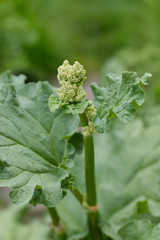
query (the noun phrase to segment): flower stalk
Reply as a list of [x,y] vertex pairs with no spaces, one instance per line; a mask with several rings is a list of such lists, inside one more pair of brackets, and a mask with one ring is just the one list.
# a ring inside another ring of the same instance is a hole
[[[88,225],[91,237],[91,239],[96,240],[100,240],[101,238],[101,231],[98,225],[99,217],[97,203],[96,189],[95,176],[95,170],[94,151],[94,146],[93,135],[88,135],[90,136],[84,136],[84,141],[85,161],[85,173],[86,193],[86,200],[89,207],[88,212]],[[88,119],[85,113],[81,114],[79,114],[79,116],[81,120],[82,126],[84,127],[88,125]]]
[[[91,135],[87,136],[84,136],[84,142],[85,160],[85,171],[86,189],[86,196],[87,202],[89,206],[95,206],[97,203],[96,192],[95,175],[94,151],[94,147],[93,136]],[[82,126],[85,127],[88,125],[88,119],[85,113],[81,114],[79,114],[79,116],[81,120]]]

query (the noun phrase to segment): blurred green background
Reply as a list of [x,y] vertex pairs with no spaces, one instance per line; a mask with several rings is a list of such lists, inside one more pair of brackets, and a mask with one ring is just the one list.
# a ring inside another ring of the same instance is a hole
[[10,69],[15,73],[23,72],[28,76],[31,81],[44,80],[50,80],[54,78],[58,66],[62,64],[63,60],[67,59],[73,63],[76,59],[83,64],[87,70],[89,74],[100,74],[102,71],[102,77],[107,71],[118,72],[125,70],[131,70],[138,71],[140,74],[145,71],[151,72],[154,76],[153,79],[157,79],[160,71],[160,30],[159,26],[160,18],[160,0],[102,0],[97,2],[96,0],[83,0],[79,1],[67,0],[0,0],[0,71]]

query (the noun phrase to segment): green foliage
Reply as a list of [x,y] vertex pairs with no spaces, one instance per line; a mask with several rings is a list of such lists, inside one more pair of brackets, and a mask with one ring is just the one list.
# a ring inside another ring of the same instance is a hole
[[76,114],[82,114],[85,110],[89,104],[89,100],[85,98],[83,101],[74,103],[65,103],[59,99],[56,95],[52,94],[49,98],[49,108],[51,112],[55,112],[58,108],[62,108],[63,111],[67,113]]
[[106,79],[105,87],[100,87],[94,82],[91,86],[95,99],[94,103],[98,111],[97,118],[95,121],[96,130],[101,133],[108,131],[109,127],[109,120],[115,116],[122,122],[127,123],[133,120],[134,116],[135,109],[133,103],[136,102],[140,107],[144,101],[144,93],[140,85],[141,84],[147,85],[151,74],[145,73],[140,79],[135,72],[123,72],[121,76],[117,76],[113,74],[107,74]]
[[137,221],[133,221],[125,225],[119,232],[119,233],[122,238],[122,239],[129,240],[139,239],[144,240],[151,240],[149,239],[159,240],[160,238],[160,226],[159,224],[155,226],[154,224],[151,224],[149,220],[141,220]]
[[159,82],[160,78],[159,79],[160,73],[160,50],[158,45],[146,44],[148,45],[143,45],[140,49],[138,48],[129,46],[122,49],[118,51],[113,55],[109,58],[106,61],[102,68],[101,73],[101,80],[104,84],[105,80],[105,73],[108,72],[113,72],[117,74],[119,74],[124,71],[129,70],[127,71],[133,70],[137,72],[140,77],[144,72],[149,71],[147,72],[152,72],[153,77],[148,89],[148,91],[146,91],[146,97],[147,105],[159,104],[160,102],[160,86]]
[[[71,144],[66,143],[69,141],[63,137],[67,136],[71,136],[77,129],[79,122],[76,116],[66,114],[59,110],[55,114],[51,114],[48,108],[48,96],[55,91],[47,82],[41,83],[33,83],[25,85],[23,79],[14,77],[8,73],[5,73],[0,76],[1,82],[0,100],[1,104],[0,119],[0,125],[4,127],[0,127],[0,156],[1,162],[5,162],[5,165],[2,167],[0,177],[0,186],[10,186],[12,190],[10,197],[15,204],[21,204],[28,203],[34,195],[34,201],[36,199],[48,207],[52,207],[61,201],[64,195],[64,191],[61,187],[61,182],[70,176],[67,171],[60,167],[70,155],[68,155],[71,150]],[[41,197],[35,198],[34,191],[36,195],[38,188]]]
[[[159,223],[159,208],[157,203],[160,199],[158,188],[159,182],[159,143],[159,136],[158,132],[159,126],[159,109],[156,109],[157,113],[156,124],[153,124],[153,119],[148,120],[148,125],[141,120],[138,120],[131,124],[123,127],[121,124],[116,124],[112,132],[106,136],[101,136],[101,139],[97,139],[97,145],[102,149],[107,145],[107,153],[97,148],[97,161],[100,161],[97,165],[97,176],[99,197],[100,201],[99,205],[101,214],[103,219],[107,219],[116,231],[131,220],[136,219],[147,218],[154,223]],[[150,116],[150,112],[147,112],[146,120]]]
[[[159,239],[160,206],[159,177],[160,166],[159,161],[160,148],[159,144],[160,138],[159,134],[160,116],[160,110],[158,107],[143,113],[144,120],[138,119],[132,123],[124,125],[116,121],[113,125],[112,130],[106,134],[95,136],[96,170],[96,177],[98,196],[98,203],[101,219],[101,225],[105,234],[116,240],[129,240],[133,238],[138,240],[145,239],[146,233],[149,233],[146,238],[155,240]],[[85,193],[84,184],[84,164],[83,155],[75,157],[75,165],[71,172],[75,175],[78,188]],[[63,201],[63,206],[65,206],[65,212],[69,211],[70,216],[75,219],[77,215],[75,210],[72,212],[68,210],[78,201],[72,198],[68,194]],[[84,230],[83,221],[78,220]],[[64,214],[60,212],[62,219]]]
[[61,103],[60,99],[56,96],[52,94],[49,99],[49,108],[51,112],[55,112],[59,107],[60,109]]
[[[48,99],[51,94],[56,97],[56,89],[44,82],[25,84],[23,75],[16,77],[7,72],[0,76],[0,126],[0,150],[0,186],[8,186],[12,189],[10,197],[13,203],[18,204],[30,203],[34,205],[41,203],[48,207],[52,207],[58,204],[57,209],[67,233],[69,240],[85,239],[90,240],[87,215],[88,207],[84,196],[81,206],[78,201],[70,192],[63,198],[71,184],[81,192],[85,194],[84,158],[81,153],[83,144],[82,137],[79,133],[75,133],[79,125],[79,120],[76,115],[79,111],[86,111],[84,107],[76,108],[78,103],[67,114],[63,107],[51,113],[48,108]],[[96,178],[98,201],[98,208],[101,219],[98,223],[104,234],[103,238],[108,237],[114,240],[125,240],[135,239],[140,240],[149,239],[158,240],[159,236],[160,205],[159,180],[159,173],[160,169],[159,158],[160,151],[159,142],[160,109],[156,108],[143,113],[143,119],[139,119],[127,125],[123,125],[116,120],[111,131],[105,135],[95,135],[96,171]],[[91,85],[95,96],[95,104],[98,111],[99,119],[103,121],[104,117],[109,121],[115,115],[123,122],[128,122],[133,119],[133,111],[135,102],[140,106],[144,100],[144,94],[140,84],[147,84],[151,74],[146,74],[139,78],[135,72],[125,72],[119,77],[108,75],[105,87],[99,87],[95,84]],[[103,132],[109,125],[105,124],[100,126]],[[87,108],[90,103],[88,99],[78,104],[87,102]],[[72,158],[75,166],[70,165]],[[117,108],[123,110],[118,112]],[[27,238],[32,239],[32,235]]]
[[62,108],[62,110],[66,112],[66,113],[77,114],[82,114],[85,110],[89,104],[89,100],[88,99],[84,99],[83,101],[75,103],[72,104],[72,103],[64,105]]
[[84,145],[83,140],[83,135],[80,133],[77,132],[70,138],[69,143],[71,143],[73,145],[76,150],[76,153],[80,154],[82,152],[83,148],[83,143]]

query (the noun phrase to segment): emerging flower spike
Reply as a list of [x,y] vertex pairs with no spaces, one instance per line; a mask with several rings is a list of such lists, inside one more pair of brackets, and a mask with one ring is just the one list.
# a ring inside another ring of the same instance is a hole
[[60,83],[61,87],[61,88],[57,90],[57,92],[61,100],[67,103],[72,102],[79,102],[83,100],[86,95],[86,94],[82,86],[83,84],[83,83],[86,79],[85,74],[86,76],[86,71],[82,65],[78,62],[77,61],[72,65],[71,66],[67,60],[65,60],[63,64],[58,69],[58,75],[57,75],[59,83]]
[[75,114],[79,114],[79,115],[83,114],[87,117],[88,123],[87,125],[83,127],[82,132],[85,136],[89,136],[95,133],[95,128],[93,122],[97,114],[97,110],[94,105],[89,99],[85,98],[86,94],[86,93],[83,88],[83,84],[86,79],[86,71],[82,65],[78,62],[77,61],[72,65],[70,65],[68,60],[65,60],[62,65],[58,68],[58,75],[57,75],[59,83],[60,83],[60,87],[57,91],[58,97],[56,94],[52,94],[49,99],[49,107],[51,112],[55,112],[58,108],[60,108],[67,113]]

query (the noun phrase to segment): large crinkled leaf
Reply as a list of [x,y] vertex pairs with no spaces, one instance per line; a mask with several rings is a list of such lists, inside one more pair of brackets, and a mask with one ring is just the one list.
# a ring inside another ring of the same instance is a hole
[[0,211],[0,239],[3,240],[52,240],[56,240],[56,237],[53,229],[48,225],[41,222],[37,220],[32,220],[32,222],[28,223],[23,223],[24,219],[24,215],[26,215],[27,214],[26,207],[14,207],[12,206],[7,209],[3,210]]
[[[159,144],[160,139],[159,134],[159,127],[160,121],[153,125],[151,121],[148,126],[145,127],[142,121],[138,120],[131,124],[123,127],[121,124],[117,124],[112,132],[106,136],[101,136],[96,143],[97,148],[96,155],[98,164],[97,165],[97,172],[98,192],[100,201],[99,205],[101,216],[111,224],[116,231],[120,229],[123,224],[126,224],[129,219],[149,218],[158,223],[160,215],[160,210],[155,214],[155,208],[158,209],[155,202],[160,201],[159,182],[160,161],[159,160],[160,149]],[[100,150],[105,148],[106,145],[108,150],[104,151]],[[158,116],[160,113],[157,108],[157,114]]]
[[136,102],[139,106],[143,104],[144,100],[144,94],[143,90],[140,86],[140,84],[147,85],[151,74],[145,73],[140,79],[135,72],[123,72],[121,76],[119,76],[112,74],[107,74],[106,79],[106,87],[99,87],[95,82],[91,86],[95,99],[94,103],[98,111],[97,117],[94,122],[97,131],[101,133],[109,131],[109,120],[115,116],[124,123],[127,123],[133,120],[135,111],[134,102]]
[[[38,190],[40,194],[38,200],[46,206],[51,207],[59,203],[63,197],[64,191],[61,186],[61,182],[69,176],[68,172],[61,167],[61,163],[65,164],[65,160],[71,145],[64,136],[71,136],[77,129],[79,122],[78,118],[72,115],[66,114],[60,110],[53,114],[48,110],[48,98],[55,90],[46,82],[32,83],[25,85],[23,79],[20,79],[15,83],[16,78],[7,73],[2,75],[1,78],[4,85],[1,85],[0,98],[0,158],[1,162],[0,185],[11,187],[12,191],[10,195],[11,200],[16,204],[23,204],[29,202],[34,194]],[[11,85],[11,80],[14,85]]]
[[[160,175],[160,123],[160,108],[157,107],[151,110],[147,109],[146,114],[143,110],[142,114],[144,119],[138,119],[131,123],[124,125],[115,121],[112,129],[109,133],[102,135],[95,135],[96,178],[99,210],[102,221],[102,228],[105,234],[116,240],[126,240],[117,233],[129,222],[146,219],[150,220],[152,224],[158,224],[160,221],[160,193],[159,189]],[[75,175],[78,188],[85,194],[84,183],[84,164],[83,155],[75,158],[75,165],[71,172]],[[154,236],[152,240],[158,240]],[[65,198],[62,203],[65,204]]]

